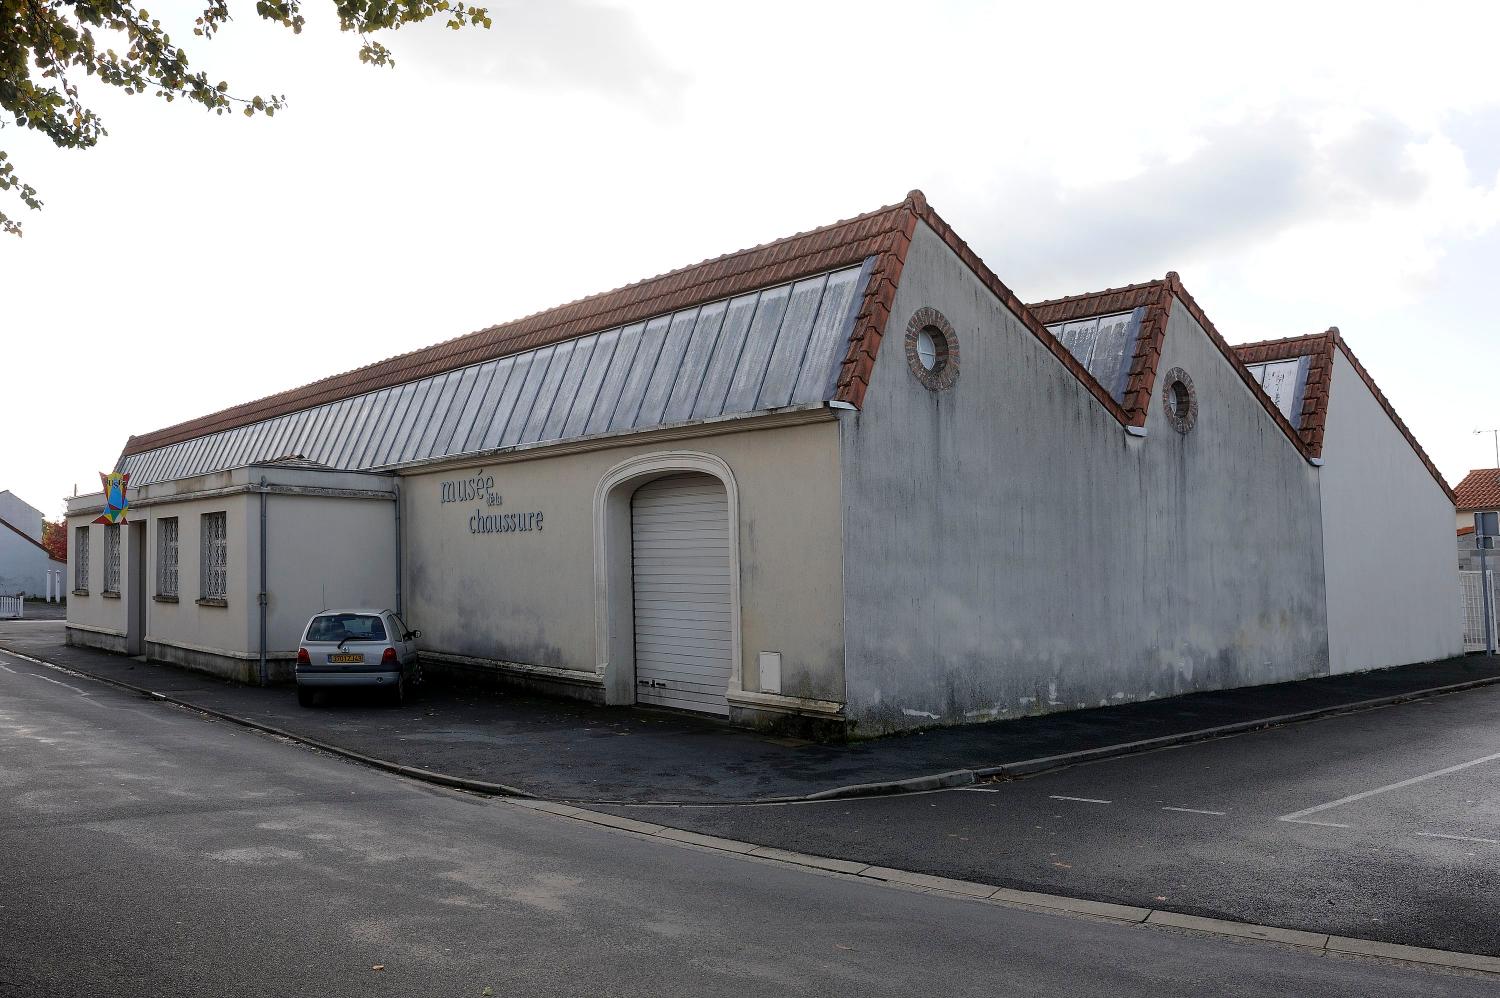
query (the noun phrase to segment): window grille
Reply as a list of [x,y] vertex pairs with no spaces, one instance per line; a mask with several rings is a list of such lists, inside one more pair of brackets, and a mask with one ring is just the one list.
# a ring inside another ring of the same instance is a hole
[[179,589],[178,546],[178,520],[174,517],[157,520],[157,594],[162,596],[177,597]]
[[222,512],[202,514],[200,540],[200,599],[227,600],[227,533],[226,514]]
[[103,592],[118,594],[120,585],[120,528],[118,524],[105,524],[104,577],[102,587]]
[[79,526],[75,530],[74,550],[75,554],[74,563],[75,574],[74,581],[74,589],[85,593],[89,588],[90,565],[89,528],[85,526]]

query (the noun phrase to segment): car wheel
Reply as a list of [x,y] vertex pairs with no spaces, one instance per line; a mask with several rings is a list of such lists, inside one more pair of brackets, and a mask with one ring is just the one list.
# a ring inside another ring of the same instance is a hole
[[390,698],[390,705],[399,708],[405,703],[407,696],[406,681],[404,675],[399,675],[395,684],[391,687]]
[[303,707],[313,707],[315,694],[313,690],[298,684],[297,689],[297,697],[299,705]]

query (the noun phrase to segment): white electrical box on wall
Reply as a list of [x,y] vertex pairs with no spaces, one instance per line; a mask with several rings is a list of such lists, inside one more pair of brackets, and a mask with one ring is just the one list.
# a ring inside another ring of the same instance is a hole
[[781,653],[772,651],[761,651],[758,658],[759,664],[759,678],[760,690],[767,693],[780,694],[782,690],[781,669]]

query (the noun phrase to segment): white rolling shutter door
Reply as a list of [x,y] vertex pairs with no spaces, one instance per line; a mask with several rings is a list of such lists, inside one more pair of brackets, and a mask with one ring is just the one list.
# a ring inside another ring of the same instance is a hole
[[658,479],[643,486],[632,497],[632,521],[636,689],[637,701],[728,716],[726,696],[732,661],[730,546],[727,496],[722,483],[709,475],[689,474]]

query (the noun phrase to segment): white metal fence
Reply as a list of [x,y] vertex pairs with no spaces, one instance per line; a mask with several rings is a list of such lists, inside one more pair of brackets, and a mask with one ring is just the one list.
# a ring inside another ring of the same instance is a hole
[[19,595],[7,596],[0,595],[0,619],[21,619],[24,612],[24,596]]
[[1495,571],[1488,572],[1490,580],[1490,606],[1485,606],[1483,582],[1479,571],[1460,571],[1464,611],[1464,651],[1486,651],[1485,615],[1488,614],[1492,631],[1500,641],[1500,631],[1494,630],[1497,623],[1495,600]]

